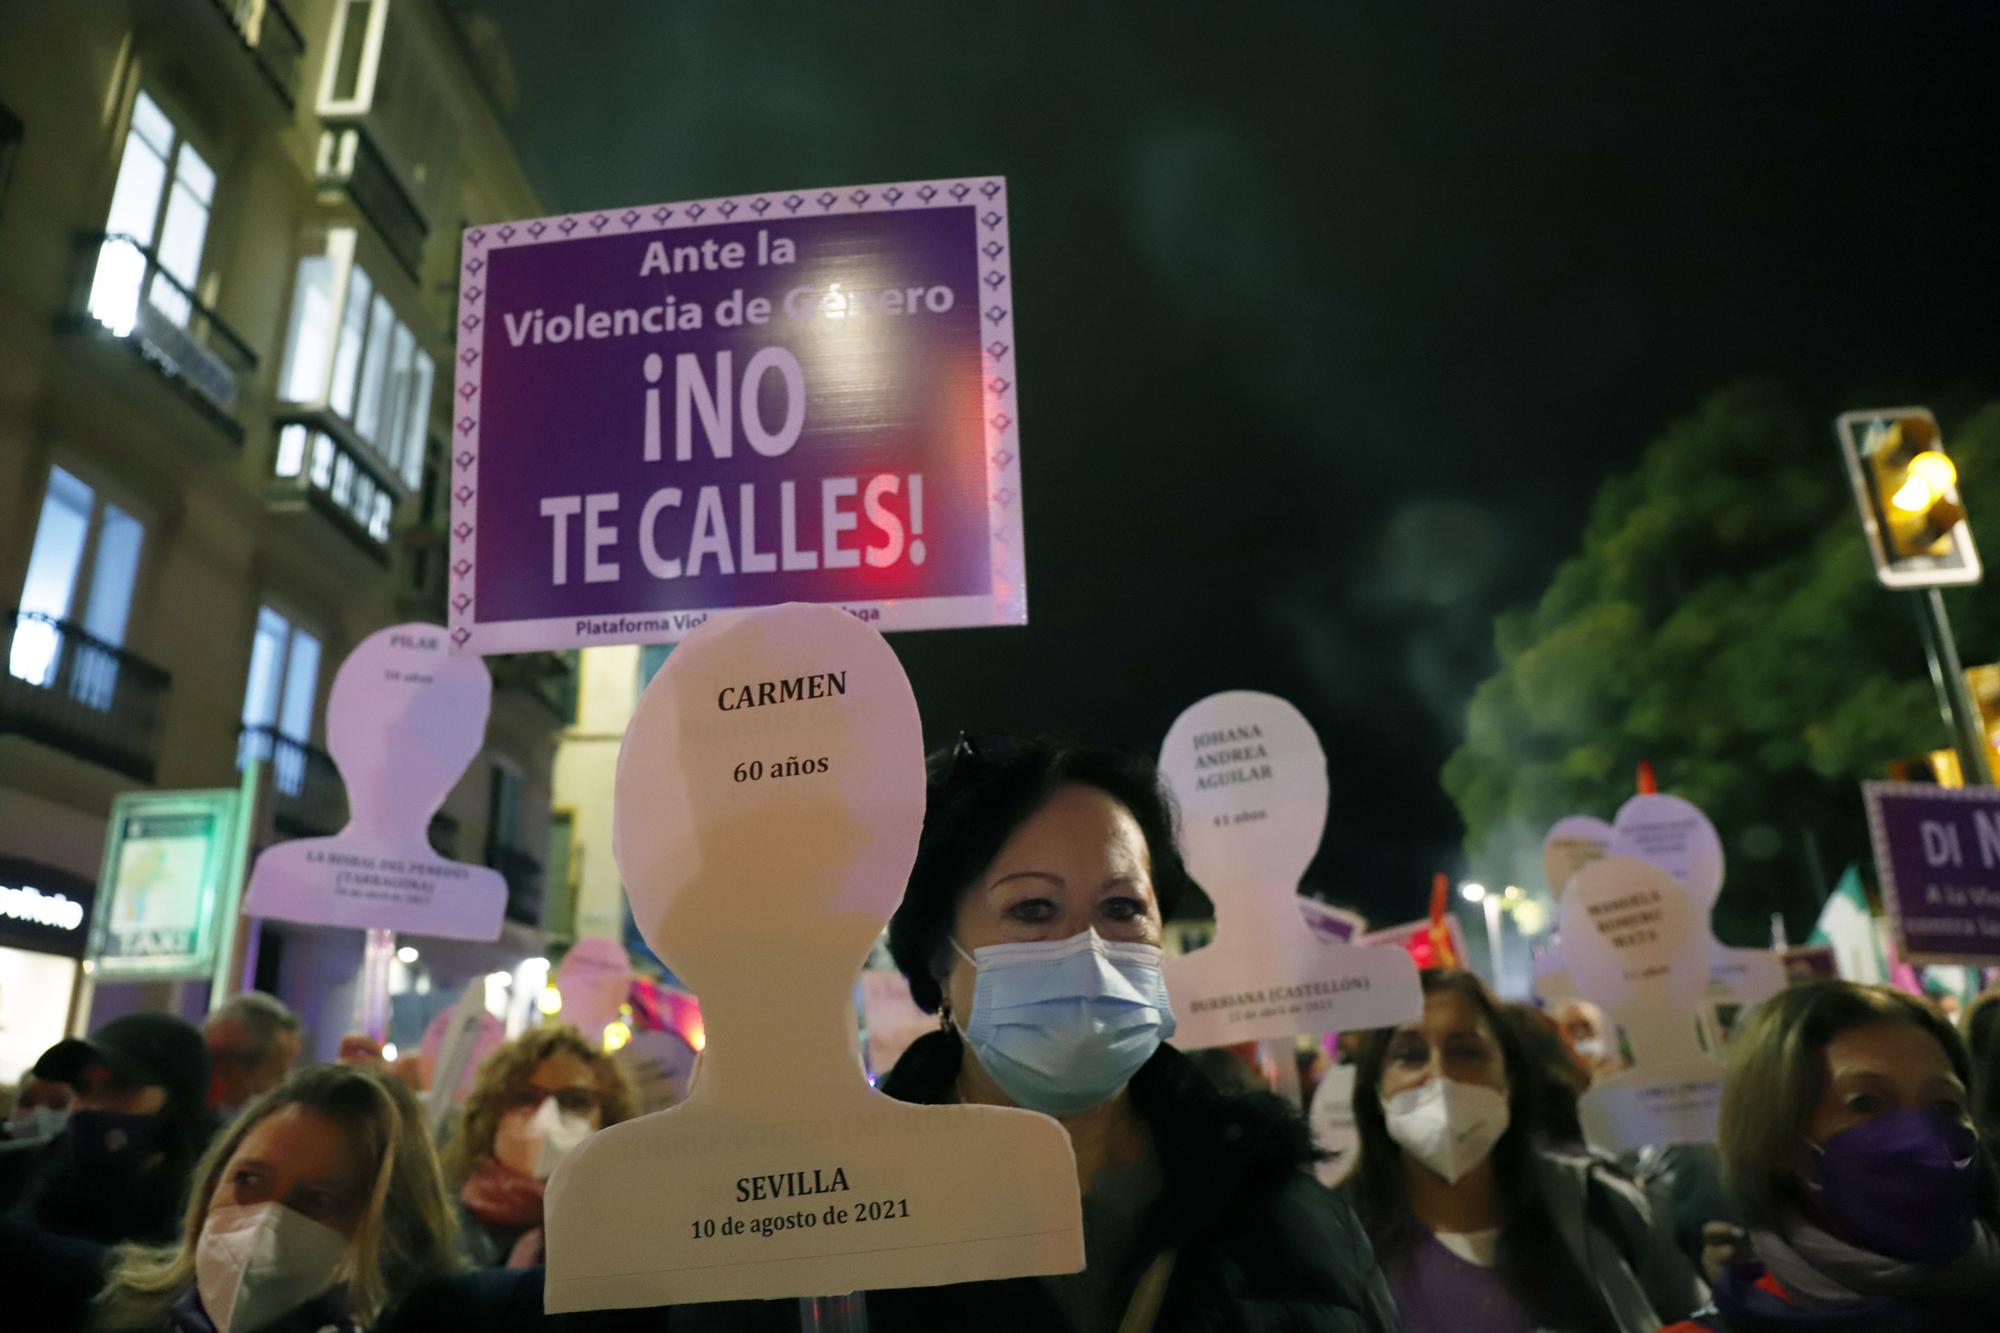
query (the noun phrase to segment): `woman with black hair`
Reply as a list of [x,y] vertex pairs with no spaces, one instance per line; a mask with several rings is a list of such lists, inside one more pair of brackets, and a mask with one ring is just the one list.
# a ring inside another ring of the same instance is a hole
[[1473,1329],[1496,1333],[1549,1329],[1577,1333],[1650,1333],[1700,1307],[1706,1292],[1639,1188],[1595,1159],[1552,1152],[1538,1143],[1537,1075],[1513,1025],[1481,981],[1468,973],[1444,970],[1424,972],[1425,1013],[1415,1022],[1369,1034],[1358,1063],[1353,1107],[1362,1146],[1357,1170],[1346,1186],[1379,1253],[1410,1333]]
[[966,738],[931,760],[924,834],[904,900],[889,926],[890,949],[920,1007],[941,1014],[941,1028],[914,1043],[880,1086],[907,1102],[1020,1105],[1054,1116],[1070,1131],[1082,1191],[1087,1267],[1080,1275],[870,1293],[871,1329],[1201,1329],[1374,1330],[1395,1328],[1380,1275],[1353,1212],[1305,1173],[1315,1156],[1304,1121],[1277,1097],[1223,1094],[1167,1045],[1174,1023],[1161,975],[1162,912],[1189,883],[1175,844],[1173,809],[1151,764],[1120,752],[1015,738]]

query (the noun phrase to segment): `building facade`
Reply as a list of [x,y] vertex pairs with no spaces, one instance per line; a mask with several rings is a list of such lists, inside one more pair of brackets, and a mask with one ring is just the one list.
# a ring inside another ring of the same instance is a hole
[[[469,224],[543,212],[506,137],[499,107],[509,79],[497,49],[438,0],[107,0],[6,6],[0,22],[0,595],[0,865],[0,908],[97,880],[111,801],[121,790],[230,787],[249,758],[266,761],[275,837],[329,834],[345,821],[345,795],[324,746],[323,713],[333,670],[362,637],[398,621],[443,622],[459,232]],[[405,940],[421,957],[398,981],[443,990],[542,953],[548,918],[551,774],[571,681],[559,655],[487,659],[496,683],[485,749],[432,823],[432,841],[444,855],[491,864],[509,880],[508,933],[495,946]],[[255,982],[299,1007],[319,1053],[330,1054],[351,1014],[360,934],[265,924],[255,950]],[[135,1007],[204,1010],[205,985],[84,987],[92,1012],[47,997],[57,1033]],[[0,938],[0,1005],[10,983]]]

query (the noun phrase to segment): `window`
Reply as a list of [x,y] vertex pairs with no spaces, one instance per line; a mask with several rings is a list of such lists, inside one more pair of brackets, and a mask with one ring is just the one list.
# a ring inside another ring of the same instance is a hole
[[490,781],[488,819],[488,845],[496,849],[519,849],[520,843],[521,774],[509,764],[495,763],[490,766]]
[[[356,234],[351,228],[328,232],[317,252],[304,255],[298,262],[280,386],[283,397],[294,404],[329,411],[352,427],[354,438],[369,450],[378,472],[413,490],[420,484],[435,365],[415,331],[398,317],[390,299],[355,258]],[[281,440],[279,458],[288,458]],[[277,475],[298,475],[295,468]]]
[[304,785],[306,762],[304,748],[311,735],[321,651],[319,639],[267,605],[259,609],[242,711],[242,739],[239,745],[239,768],[253,757],[272,761],[276,788],[287,795],[298,795]]
[[15,159],[23,134],[23,122],[4,104],[0,104],[0,205],[4,203]]
[[643,692],[664,663],[674,646],[674,644],[660,644],[642,645],[640,649],[637,686],[639,692]]
[[575,727],[579,721],[581,657],[580,651],[572,649],[561,653],[565,668],[561,689],[561,716],[567,726]]
[[8,665],[11,675],[38,686],[52,686],[62,667],[65,647],[71,651],[68,688],[74,697],[101,710],[109,708],[115,693],[117,657],[113,651],[124,643],[144,528],[130,513],[98,496],[89,485],[58,466],[51,473],[28,563]]
[[[121,337],[129,333],[139,318],[142,287],[147,305],[178,327],[186,327],[191,311],[189,292],[196,284],[216,183],[214,171],[143,89],[137,93],[106,225],[109,236],[100,251],[89,300],[91,314]],[[147,257],[156,261],[160,271],[146,284]]]
[[364,61],[369,64],[369,82],[373,76],[373,62],[370,58],[379,45],[380,18],[374,0],[336,0],[330,47],[338,54],[328,62],[327,84],[322,97],[323,106],[352,103],[362,95]]
[[428,64],[404,15],[386,0],[336,0],[318,109],[322,119],[336,121],[364,120],[402,187],[422,212],[434,217],[444,203],[446,181],[456,161],[459,132],[443,90],[446,84]]

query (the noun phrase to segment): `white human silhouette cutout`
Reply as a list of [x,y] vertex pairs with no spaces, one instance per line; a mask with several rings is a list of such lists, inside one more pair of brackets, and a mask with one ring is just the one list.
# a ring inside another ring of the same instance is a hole
[[1202,700],[1181,713],[1163,743],[1159,767],[1181,808],[1183,861],[1214,904],[1217,925],[1211,944],[1165,963],[1168,992],[1179,1025],[1173,1044],[1190,1049],[1264,1039],[1384,1026],[1412,1020],[1422,1012],[1422,997],[1414,961],[1403,949],[1345,944],[1320,937],[1307,925],[1298,907],[1298,887],[1324,831],[1328,800],[1325,756],[1308,721],[1279,696],[1232,690]]
[[685,1102],[602,1131],[564,1161],[548,1188],[546,1309],[552,1312],[747,1298],[780,1298],[1080,1270],[1084,1260],[1073,1152],[1062,1126],[1034,1112],[994,1106],[905,1106],[871,1089],[862,1070],[852,988],[873,941],[899,900],[914,858],[926,797],[921,731],[915,700],[896,656],[879,634],[837,607],[795,604],[714,617],[679,645],[639,700],[620,750],[614,797],[614,852],[638,926],[650,946],[699,996],[707,1041]]
[[[1611,824],[1592,815],[1571,815],[1557,821],[1546,834],[1543,846],[1543,866],[1551,901],[1559,905],[1572,876],[1584,866],[1607,855],[1615,833]],[[1580,996],[1564,964],[1559,948],[1535,955],[1533,993],[1548,1005]]]
[[492,940],[499,936],[506,903],[506,883],[497,870],[444,859],[428,843],[428,823],[481,749],[491,700],[491,678],[480,659],[450,655],[442,627],[409,623],[375,632],[353,649],[335,676],[327,708],[328,748],[344,782],[349,810],[348,823],[334,836],[278,843],[257,857],[244,909],[248,914],[332,926],[370,928],[453,938]]
[[1597,1080],[1578,1106],[1587,1137],[1595,1147],[1636,1149],[1651,1143],[1712,1142],[1723,1067],[1703,1050],[1696,1034],[1696,1010],[1708,982],[1711,936],[1696,898],[1664,868],[1632,857],[1612,856],[1587,864],[1570,878],[1560,906],[1563,954],[1576,989],[1622,1028],[1634,1054],[1631,1067]]

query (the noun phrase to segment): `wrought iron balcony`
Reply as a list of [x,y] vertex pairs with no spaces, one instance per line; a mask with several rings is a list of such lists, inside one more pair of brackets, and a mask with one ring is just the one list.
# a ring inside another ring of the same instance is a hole
[[172,678],[166,671],[61,619],[19,609],[10,611],[6,627],[6,673],[0,676],[0,732],[28,736],[143,782],[152,783],[156,774],[160,729]]
[[347,122],[328,123],[322,131],[318,148],[317,173],[320,188],[341,190],[373,226],[411,278],[420,280],[429,224],[361,123]]
[[270,725],[244,726],[239,733],[237,766],[241,768],[254,757],[270,764],[275,802],[274,821],[279,832],[290,837],[326,836],[336,832],[346,823],[347,809],[344,789],[337,768],[326,751],[291,738]]
[[162,267],[155,256],[131,236],[118,233],[82,233],[77,240],[77,283],[73,311],[63,322],[69,328],[98,333],[128,345],[233,438],[240,440],[243,431],[235,415],[242,388],[256,371],[257,359],[246,343],[187,287]]
[[387,564],[393,512],[398,492],[386,469],[366,449],[356,448],[347,437],[346,427],[328,412],[295,417],[281,416],[276,422],[277,433],[268,497],[274,509],[291,509],[309,506],[319,511],[372,556]]
[[263,79],[277,95],[288,112],[294,109],[299,71],[305,51],[305,42],[297,26],[277,0],[212,0],[213,6],[233,28],[236,36],[253,60]]
[[542,923],[543,899],[543,866],[541,862],[515,847],[489,843],[485,857],[486,864],[501,873],[507,884],[505,919],[538,929]]

